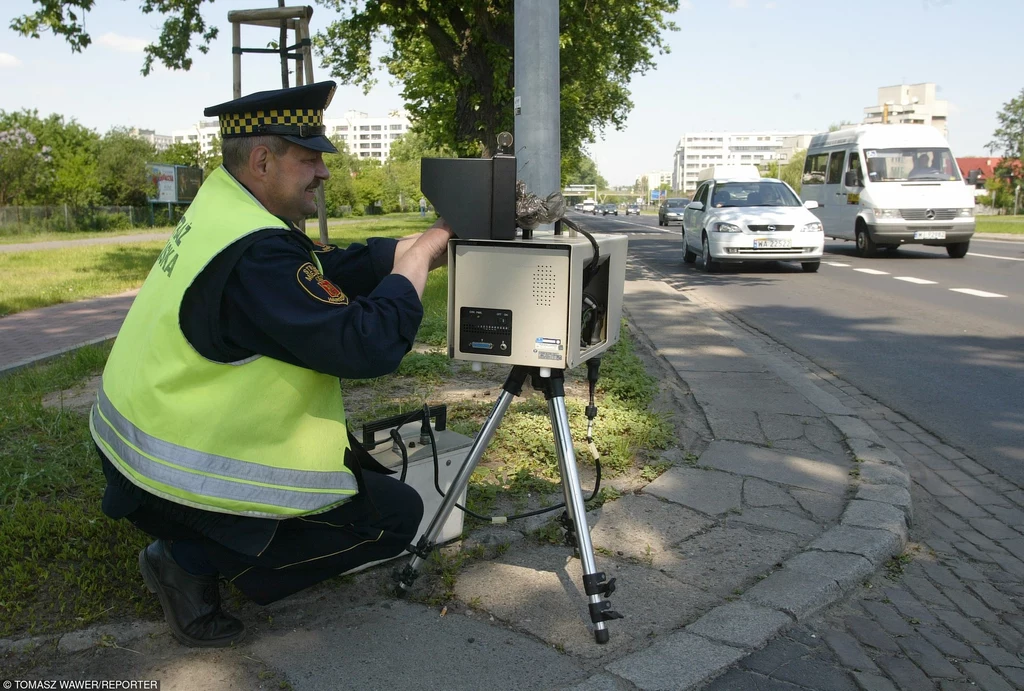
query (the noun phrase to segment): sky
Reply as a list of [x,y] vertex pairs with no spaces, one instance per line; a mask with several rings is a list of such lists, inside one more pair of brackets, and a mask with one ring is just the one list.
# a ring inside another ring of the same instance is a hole
[[[671,52],[656,56],[656,66],[630,83],[633,107],[622,129],[599,132],[587,150],[610,185],[629,185],[646,172],[670,169],[675,146],[685,132],[750,130],[819,131],[841,121],[861,121],[864,107],[876,104],[878,87],[903,83],[936,82],[939,98],[949,102],[949,142],[956,156],[986,156],[1001,107],[1024,91],[1024,72],[1020,69],[1019,42],[1005,38],[1024,25],[1024,0],[680,0],[680,10],[671,18],[680,29],[664,36]],[[141,13],[142,0],[97,0],[85,23],[94,44],[74,54],[63,40],[45,33],[40,39],[23,38],[8,28],[12,19],[36,9],[31,0],[0,1],[0,110],[36,109],[42,117],[55,112],[102,133],[115,126],[137,127],[167,134],[198,122],[205,107],[231,99],[232,72],[229,10],[276,6],[272,0],[221,0],[203,5],[203,17],[221,30],[206,56],[193,49],[194,67],[187,73],[157,67],[149,77],[141,77],[144,45],[157,40],[163,21],[161,15]],[[380,117],[402,107],[399,87],[382,71],[377,86],[367,95],[358,87],[340,85],[326,115],[339,118],[349,109]],[[278,57],[247,54],[242,57],[242,93],[280,87]],[[242,26],[242,46],[258,48],[277,38],[276,29]],[[336,15],[315,4],[310,31],[324,30]],[[316,81],[331,78],[316,60],[313,71]]]

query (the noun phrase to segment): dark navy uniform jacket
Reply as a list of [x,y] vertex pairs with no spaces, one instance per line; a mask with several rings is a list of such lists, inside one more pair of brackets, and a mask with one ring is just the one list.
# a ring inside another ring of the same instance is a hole
[[[365,245],[354,244],[345,249],[317,244],[298,231],[273,230],[256,232],[220,253],[203,271],[185,294],[180,315],[183,333],[200,354],[214,361],[235,362],[259,354],[343,378],[371,378],[393,372],[412,345],[423,315],[422,302],[406,277],[391,273],[397,239],[370,238]],[[276,521],[202,511],[181,505],[166,507],[167,502],[136,487],[101,455],[108,485],[103,502],[104,513],[114,518],[126,516],[143,505],[160,504],[164,511],[172,507],[175,521],[190,529],[178,539],[207,536],[234,550],[254,554],[263,548],[273,535]],[[321,276],[309,254],[314,251],[324,271]]]

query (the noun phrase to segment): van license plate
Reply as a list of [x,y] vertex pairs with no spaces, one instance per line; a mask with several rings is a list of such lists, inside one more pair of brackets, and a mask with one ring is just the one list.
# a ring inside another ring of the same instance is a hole
[[763,239],[755,239],[753,242],[753,249],[787,249],[791,248],[791,240],[785,239]]
[[914,235],[914,240],[935,239],[945,239],[946,236],[945,231],[917,231]]

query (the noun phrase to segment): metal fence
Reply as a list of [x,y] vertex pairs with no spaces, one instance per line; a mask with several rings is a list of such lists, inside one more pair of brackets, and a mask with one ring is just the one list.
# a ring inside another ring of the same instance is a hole
[[59,232],[94,231],[125,229],[155,225],[174,225],[184,209],[163,205],[139,207],[118,206],[73,207],[62,205],[58,206],[0,206],[0,234],[15,234],[44,231]]

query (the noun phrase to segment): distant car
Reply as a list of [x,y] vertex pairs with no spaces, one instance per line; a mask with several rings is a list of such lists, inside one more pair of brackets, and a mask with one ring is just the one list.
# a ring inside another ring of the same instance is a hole
[[723,263],[776,260],[800,262],[804,271],[812,273],[818,271],[823,252],[824,236],[822,224],[809,210],[819,207],[816,201],[803,202],[784,181],[760,178],[752,180],[709,179],[702,182],[697,189],[694,202],[686,208],[683,224],[682,250],[684,263],[693,263],[700,255],[706,272],[717,272]]
[[677,222],[682,224],[683,218],[683,212],[691,200],[687,198],[667,198],[660,205],[658,211],[658,220],[659,226],[666,226]]
[[618,215],[618,209],[616,204],[605,204],[601,205],[601,215],[606,215],[611,214]]
[[632,214],[636,215],[640,215],[640,210],[639,205],[635,204],[627,204],[625,211],[625,215],[629,216],[628,215]]
[[582,203],[576,203],[574,207],[576,211],[582,211],[583,205]]
[[589,201],[583,203],[580,209],[581,213],[595,213],[595,209],[596,205],[594,202]]

